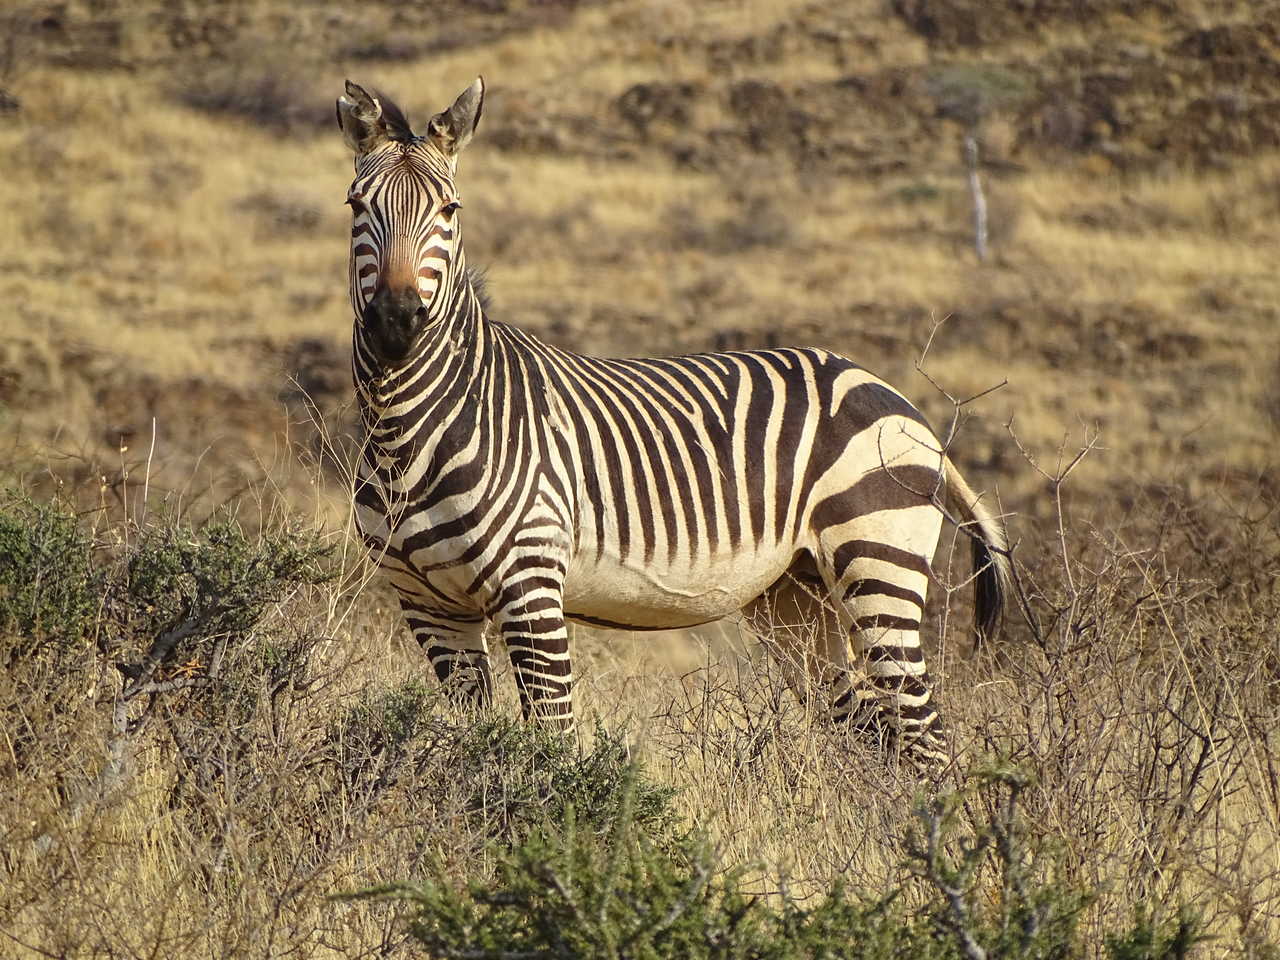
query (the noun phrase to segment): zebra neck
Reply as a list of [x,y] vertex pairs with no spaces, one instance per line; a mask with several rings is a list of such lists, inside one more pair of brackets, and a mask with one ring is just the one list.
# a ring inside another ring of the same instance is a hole
[[[488,379],[487,372],[493,361],[494,344],[491,330],[469,281],[457,290],[455,303],[427,329],[408,363],[392,371],[385,372],[355,364],[357,393],[371,453],[380,466],[390,467],[392,462],[419,459],[425,447],[433,447],[468,426],[459,415],[472,405],[467,403]],[[424,428],[423,423],[441,422],[441,431]]]

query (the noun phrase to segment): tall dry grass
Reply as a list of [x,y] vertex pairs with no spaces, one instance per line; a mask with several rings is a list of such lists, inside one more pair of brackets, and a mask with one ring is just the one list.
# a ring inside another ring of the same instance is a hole
[[[473,882],[499,861],[503,833],[574,786],[533,780],[502,734],[456,711],[419,680],[428,673],[420,654],[406,645],[398,614],[355,548],[341,541],[330,582],[294,587],[248,631],[224,639],[226,667],[212,677],[208,657],[175,658],[156,679],[197,678],[194,685],[125,704],[131,722],[147,718],[129,737],[129,763],[104,791],[129,674],[91,646],[11,658],[0,687],[5,734],[0,800],[3,841],[0,929],[17,955],[92,956],[340,954],[393,955],[411,951],[400,907],[382,902],[334,903],[331,894],[418,877],[430,867]],[[1211,937],[1199,954],[1268,957],[1280,938],[1280,758],[1277,741],[1280,604],[1275,588],[1278,529],[1270,500],[1238,515],[1171,485],[1136,502],[1125,523],[1099,530],[1064,513],[1060,527],[1024,531],[1016,551],[1019,587],[1002,642],[970,652],[961,562],[930,605],[940,639],[931,654],[958,762],[941,789],[983,764],[1012,763],[1030,778],[1022,797],[1031,848],[1051,857],[1058,880],[1090,894],[1080,921],[1089,953],[1103,954],[1104,936],[1132,921],[1135,905],[1191,908]],[[682,821],[706,831],[724,870],[740,870],[745,889],[767,898],[821,897],[837,879],[855,891],[884,891],[911,878],[903,840],[916,824],[922,784],[863,742],[823,723],[815,698],[796,699],[766,649],[738,624],[726,623],[710,634],[576,634],[584,751],[603,728],[623,738],[653,784],[670,786]],[[117,552],[143,528],[102,521],[94,542]],[[980,792],[960,815],[960,838],[991,815]],[[1003,889],[999,870],[978,875],[977,903]],[[515,715],[514,683],[502,669],[498,713]]]

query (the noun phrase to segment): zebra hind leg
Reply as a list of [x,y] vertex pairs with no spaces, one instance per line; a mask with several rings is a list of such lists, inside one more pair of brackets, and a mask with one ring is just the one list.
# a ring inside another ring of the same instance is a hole
[[833,598],[843,609],[854,647],[865,663],[865,680],[852,682],[833,705],[833,719],[844,722],[880,743],[885,749],[932,770],[950,763],[950,751],[941,718],[933,702],[933,693],[919,634],[931,572],[923,554],[870,539],[849,539],[830,555],[835,562],[825,569]]
[[850,684],[850,662],[847,635],[840,625],[837,612],[828,600],[826,587],[807,554],[763,594],[743,609],[746,625],[779,666],[790,689],[802,704],[811,704],[823,714],[830,714],[832,701],[841,697]]

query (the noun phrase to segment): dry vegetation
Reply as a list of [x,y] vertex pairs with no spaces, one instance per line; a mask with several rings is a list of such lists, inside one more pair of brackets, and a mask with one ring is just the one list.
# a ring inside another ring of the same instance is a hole
[[[445,2],[432,5],[70,2],[9,4],[0,13],[0,201],[0,420],[9,481],[78,504],[101,564],[121,563],[150,531],[200,523],[228,503],[248,530],[307,527],[331,545],[331,580],[282,586],[254,625],[218,626],[205,646],[175,648],[147,682],[210,676],[210,650],[224,649],[211,681],[122,700],[135,677],[117,670],[170,627],[104,601],[77,620],[86,642],[23,646],[14,623],[1,623],[0,715],[0,956],[385,955],[407,950],[400,906],[326,900],[331,893],[432,874],[476,880],[495,871],[514,806],[546,799],[510,754],[404,682],[427,672],[344,535],[343,437],[350,423],[344,191],[351,164],[330,117],[343,75],[392,91],[419,121],[482,72],[491,94],[461,175],[470,262],[488,265],[496,315],[583,351],[626,354],[802,341],[843,351],[902,387],[945,425],[953,407],[914,367],[939,320],[924,370],[956,398],[1008,383],[966,408],[954,452],[976,484],[997,487],[1014,526],[1022,590],[1003,645],[970,655],[962,593],[935,599],[942,697],[965,763],[1008,758],[1036,778],[1022,796],[1029,836],[1059,880],[1094,894],[1079,922],[1094,955],[1139,905],[1199,911],[1212,955],[1274,956],[1280,936],[1280,542],[1273,452],[1280,423],[1280,38],[1276,3],[889,3]],[[579,635],[583,713],[623,738],[687,824],[698,824],[751,891],[816,897],[836,880],[878,892],[903,881],[916,783],[811,721],[751,640],[728,624],[698,635]],[[992,257],[975,262],[960,142],[977,119],[992,217]],[[395,690],[413,721],[385,742],[359,730]],[[996,795],[972,795],[956,829],[973,830]],[[975,876],[976,904],[999,900],[999,869]],[[116,745],[130,758],[103,790]],[[1096,444],[1062,484],[1062,466]]]

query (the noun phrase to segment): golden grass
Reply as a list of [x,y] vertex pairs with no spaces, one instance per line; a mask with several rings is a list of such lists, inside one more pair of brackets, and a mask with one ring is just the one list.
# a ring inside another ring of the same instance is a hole
[[[11,946],[86,955],[207,954],[259,957],[290,949],[350,956],[403,944],[394,909],[331,903],[327,894],[413,876],[426,849],[476,876],[488,857],[447,809],[424,808],[415,791],[438,798],[438,788],[409,776],[369,810],[326,778],[322,736],[361,696],[427,673],[420,654],[403,643],[392,598],[362,584],[367,573],[354,544],[341,540],[347,585],[304,591],[259,629],[323,635],[307,673],[317,681],[271,721],[265,700],[250,754],[231,755],[226,775],[203,793],[177,789],[175,760],[163,724],[218,719],[184,718],[178,701],[138,755],[137,772],[118,796],[72,816],[66,800],[98,767],[115,676],[108,666],[86,663],[77,675],[58,677],[11,670],[0,683],[0,705],[43,733],[19,755],[23,778],[0,778],[0,806],[7,837],[0,922]],[[1039,779],[1026,800],[1032,838],[1057,850],[1062,880],[1097,891],[1082,921],[1090,938],[1125,922],[1136,899],[1196,905],[1213,940],[1200,955],[1232,956],[1280,939],[1280,822],[1273,790],[1280,763],[1267,658],[1275,656],[1274,598],[1224,621],[1199,582],[1167,579],[1181,553],[1130,549],[1123,538],[1072,530],[1072,592],[1052,553],[1022,571],[1037,584],[1028,600],[1041,616],[1055,603],[1074,603],[1074,612],[1032,644],[1015,638],[976,658],[966,653],[964,610],[935,601],[942,635],[933,656],[949,727],[965,764],[1004,754],[1024,764]],[[651,778],[678,787],[677,809],[707,831],[726,868],[745,867],[744,882],[768,897],[784,883],[793,895],[819,894],[838,878],[860,890],[884,890],[903,879],[900,838],[908,828],[919,785],[861,742],[824,726],[816,703],[795,700],[758,642],[733,623],[691,633],[623,634],[576,630],[579,710],[588,742],[593,721],[626,733]],[[1218,528],[1224,562],[1245,570],[1266,568],[1227,528]],[[514,683],[498,649],[500,712],[515,711]]]

